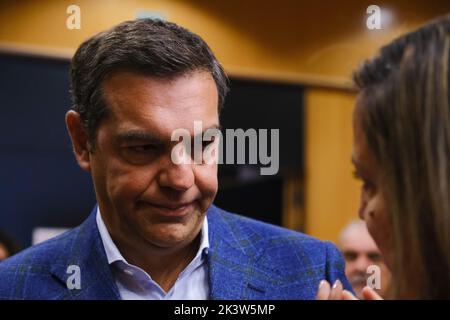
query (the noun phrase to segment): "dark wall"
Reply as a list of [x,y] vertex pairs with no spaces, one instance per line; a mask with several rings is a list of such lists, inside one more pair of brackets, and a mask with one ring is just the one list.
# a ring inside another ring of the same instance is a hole
[[[278,174],[274,176],[262,176],[259,169],[265,165],[257,164],[253,165],[223,164],[219,167],[219,177],[220,187],[215,202],[220,207],[271,223],[280,225],[282,221],[283,199],[283,180],[289,176],[299,177],[303,171],[304,155],[303,157],[304,129],[303,87],[296,85],[272,82],[241,79],[234,78],[230,80],[231,90],[225,102],[225,106],[221,114],[221,125],[224,130],[240,128],[244,130],[251,128],[256,129],[279,130],[279,162],[280,166]],[[226,157],[226,151],[224,147],[224,160]],[[269,140],[269,145],[273,142]]]
[[0,228],[15,238],[24,246],[31,244],[31,230],[37,226],[70,227],[79,224],[89,213],[95,202],[90,176],[82,171],[76,163],[71,149],[69,137],[66,132],[64,117],[70,106],[69,83],[68,74],[69,62],[38,58],[14,56],[2,54],[0,60]]

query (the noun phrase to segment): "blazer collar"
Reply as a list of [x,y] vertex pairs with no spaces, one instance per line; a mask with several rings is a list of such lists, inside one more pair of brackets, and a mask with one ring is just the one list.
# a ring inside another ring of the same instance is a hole
[[[209,208],[208,213],[209,242],[208,259],[210,294],[210,299],[263,299],[267,290],[272,284],[255,275],[255,267],[263,253],[264,246],[254,244],[263,240],[261,235],[251,230],[244,230],[239,220],[234,215],[224,212],[213,205]],[[120,299],[120,295],[109,267],[108,262],[96,222],[97,207],[95,207],[90,215],[78,228],[74,229],[70,241],[65,242],[60,258],[52,264],[51,272],[62,284],[66,288],[58,299],[102,299],[107,300]],[[67,272],[70,265],[79,266],[81,278],[81,289],[67,289],[67,281],[71,273]],[[272,273],[276,270],[267,270]]]

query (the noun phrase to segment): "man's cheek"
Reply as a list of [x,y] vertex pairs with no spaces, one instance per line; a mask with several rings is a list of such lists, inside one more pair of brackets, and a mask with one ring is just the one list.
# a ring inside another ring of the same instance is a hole
[[121,201],[127,201],[135,200],[148,188],[149,184],[148,180],[145,174],[140,174],[136,172],[132,173],[124,173],[116,175],[111,178],[111,192],[113,197]]
[[204,166],[200,166],[195,169],[196,185],[200,192],[202,197],[202,209],[207,209],[212,203],[214,199],[218,189],[217,169],[217,165],[206,165]]
[[205,170],[201,171],[199,185],[203,188],[205,193],[215,196],[216,193],[218,188],[217,167],[217,165],[212,165],[201,168]]

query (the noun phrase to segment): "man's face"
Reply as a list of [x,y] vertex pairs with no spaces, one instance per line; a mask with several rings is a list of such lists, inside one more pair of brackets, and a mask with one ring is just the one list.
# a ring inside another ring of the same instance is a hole
[[384,294],[387,289],[390,277],[390,274],[385,264],[381,253],[368,232],[364,223],[350,226],[341,237],[339,246],[344,256],[346,263],[345,272],[346,276],[353,288],[358,298],[362,299],[362,290],[367,284],[367,279],[370,274],[367,273],[367,268],[372,265],[380,266],[381,276],[381,286],[380,293]]
[[94,152],[90,154],[90,166],[100,210],[107,226],[114,239],[125,245],[149,245],[159,248],[181,248],[192,242],[199,233],[207,210],[212,203],[217,191],[217,164],[187,164],[175,165],[171,159],[171,152],[176,143],[171,141],[171,134],[176,129],[185,128],[194,136],[194,121],[202,121],[203,131],[219,126],[217,89],[214,80],[209,73],[199,71],[180,76],[170,80],[151,77],[130,72],[122,71],[111,75],[104,81],[103,95],[110,113],[99,125]]

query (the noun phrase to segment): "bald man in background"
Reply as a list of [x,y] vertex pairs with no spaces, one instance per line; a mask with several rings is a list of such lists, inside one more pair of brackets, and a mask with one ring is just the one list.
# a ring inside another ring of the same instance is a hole
[[385,298],[389,285],[391,275],[377,246],[367,229],[366,223],[360,220],[356,220],[349,223],[341,232],[339,239],[339,247],[343,254],[346,262],[345,272],[346,276],[354,290],[358,299],[363,299],[362,290],[367,284],[367,278],[372,274],[367,272],[367,268],[372,265],[376,265],[380,267],[381,281],[381,288],[377,291],[381,296]]

